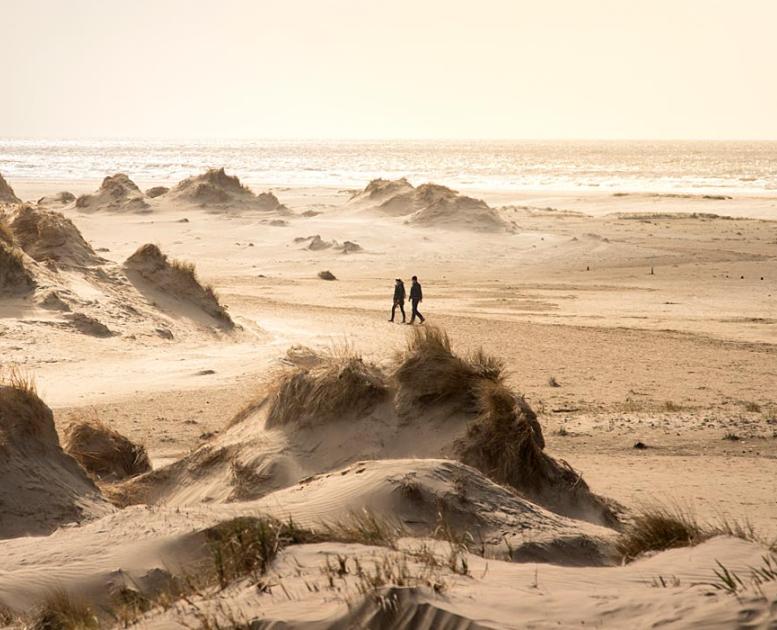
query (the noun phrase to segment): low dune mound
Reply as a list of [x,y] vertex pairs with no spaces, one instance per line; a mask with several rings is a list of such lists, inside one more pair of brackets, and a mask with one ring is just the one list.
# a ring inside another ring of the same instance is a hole
[[38,199],[37,206],[47,208],[52,207],[63,207],[73,203],[76,199],[75,195],[67,191],[63,191],[53,195],[45,196]]
[[213,288],[202,284],[198,278],[193,264],[170,260],[156,245],[148,244],[142,246],[124,262],[124,267],[128,274],[136,274],[165,296],[172,297],[193,305],[215,320],[220,327],[229,330],[235,326],[225,307],[221,305]]
[[[426,227],[443,227],[455,229],[467,229],[475,231],[493,232],[510,230],[510,226],[500,215],[498,211],[488,206],[484,201],[461,195],[446,188],[441,195],[437,191],[430,193],[420,193],[419,197],[424,205],[407,219],[410,224]],[[421,186],[416,190],[420,191],[425,187]],[[435,186],[433,188],[445,188]]]
[[82,210],[108,210],[122,212],[144,212],[148,210],[149,206],[142,191],[126,174],[119,173],[114,175],[105,177],[98,191],[93,194],[82,195],[76,199],[76,207]]
[[1,380],[0,387],[0,537],[5,538],[29,535],[48,534],[62,524],[105,514],[109,509],[97,488],[77,462],[62,450],[54,425],[52,412],[37,395],[32,385],[12,373]]
[[21,203],[21,201],[15,194],[11,186],[7,182],[0,173],[0,204],[14,204]]
[[306,244],[305,249],[312,251],[318,251],[326,249],[333,247],[335,243],[331,241],[326,241],[321,238],[320,235],[315,235],[302,239],[302,243],[303,242],[307,241],[307,246]]
[[338,244],[335,248],[345,254],[357,253],[363,251],[363,248],[358,243],[351,241],[346,240],[342,244]]
[[361,192],[352,197],[349,204],[364,208],[369,211],[396,217],[406,217],[409,224],[425,227],[438,227],[490,232],[507,230],[511,227],[500,215],[498,211],[488,206],[484,201],[463,195],[452,189],[438,184],[427,183],[414,188],[405,178],[398,180],[374,180]]
[[75,420],[65,429],[63,436],[63,450],[77,460],[86,471],[103,481],[117,481],[150,471],[151,465],[145,448],[110,428],[94,416]]
[[170,188],[163,186],[157,186],[150,188],[145,191],[146,196],[150,198],[155,198],[163,195],[169,192]]
[[362,247],[357,243],[347,240],[341,243],[336,240],[329,241],[322,239],[320,235],[316,234],[308,237],[297,237],[293,240],[295,244],[305,244],[304,248],[310,251],[320,251],[330,249],[341,252],[345,254],[354,253],[362,251]]
[[395,180],[390,180],[381,178],[377,178],[370,181],[366,187],[361,191],[356,192],[351,198],[352,203],[368,205],[374,205],[381,204],[390,199],[412,192],[414,188],[406,178],[402,178]]
[[106,262],[97,255],[74,224],[60,212],[44,210],[25,203],[14,215],[10,226],[18,244],[30,257],[39,262],[53,261],[59,265],[66,265],[84,267],[99,265]]
[[255,195],[250,188],[242,184],[237,176],[228,176],[223,168],[207,170],[204,174],[190,177],[180,182],[170,191],[169,196],[173,199],[197,206],[218,208],[239,207],[268,211],[287,212],[288,210],[277,198],[272,192],[266,192]]

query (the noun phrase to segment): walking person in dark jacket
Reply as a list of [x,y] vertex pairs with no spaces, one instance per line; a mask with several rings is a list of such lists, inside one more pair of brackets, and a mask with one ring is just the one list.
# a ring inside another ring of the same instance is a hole
[[424,316],[418,311],[418,305],[423,299],[422,289],[421,285],[418,281],[417,276],[412,276],[412,283],[410,291],[410,299],[412,307],[412,312],[409,324],[413,324],[417,316],[419,319],[421,324],[423,324],[425,320]]
[[404,307],[404,303],[406,295],[404,284],[400,278],[396,278],[393,299],[393,304],[391,313],[391,317],[388,321],[393,323],[396,310],[398,306],[402,315],[402,323],[406,323],[406,317]]

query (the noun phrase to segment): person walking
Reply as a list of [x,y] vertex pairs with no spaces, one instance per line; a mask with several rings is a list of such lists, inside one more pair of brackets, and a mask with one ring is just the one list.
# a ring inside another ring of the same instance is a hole
[[423,296],[421,284],[418,281],[417,276],[412,276],[412,283],[410,291],[410,300],[412,308],[411,318],[409,324],[413,324],[417,316],[419,319],[421,324],[423,324],[425,320],[424,316],[418,311],[418,304],[423,301]]
[[395,283],[393,299],[393,304],[391,312],[391,317],[388,321],[393,323],[396,310],[398,306],[402,315],[402,323],[406,323],[406,317],[404,307],[404,303],[406,295],[404,283],[400,278],[396,278]]

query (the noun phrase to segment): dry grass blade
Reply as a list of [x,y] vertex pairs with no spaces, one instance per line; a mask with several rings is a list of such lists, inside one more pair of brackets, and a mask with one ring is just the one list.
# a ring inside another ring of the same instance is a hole
[[364,508],[362,511],[352,512],[344,519],[323,523],[316,531],[322,539],[347,543],[356,543],[394,548],[398,539],[406,535],[404,528],[397,522],[383,518]]

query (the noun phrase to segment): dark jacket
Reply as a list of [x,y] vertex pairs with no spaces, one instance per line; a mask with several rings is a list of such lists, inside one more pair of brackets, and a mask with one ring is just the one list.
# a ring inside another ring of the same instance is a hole
[[404,303],[406,295],[405,288],[403,283],[396,283],[395,286],[393,299],[395,303]]
[[414,282],[411,287],[410,292],[410,298],[412,302],[416,300],[421,301],[423,297],[421,284],[418,282]]

